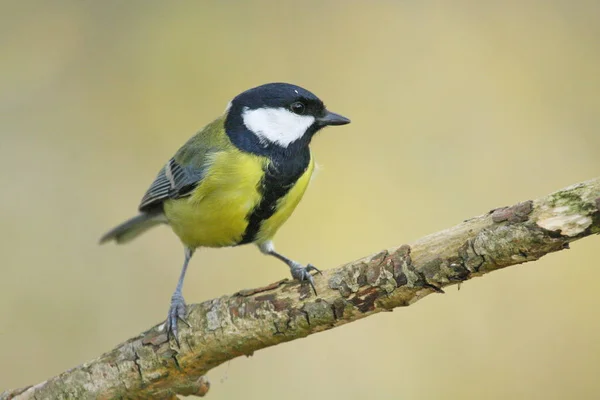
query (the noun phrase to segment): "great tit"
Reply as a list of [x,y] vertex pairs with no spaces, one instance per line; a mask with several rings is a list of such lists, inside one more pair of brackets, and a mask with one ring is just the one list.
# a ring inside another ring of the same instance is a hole
[[275,251],[272,239],[278,229],[289,217],[301,199],[308,185],[314,169],[314,161],[309,147],[312,137],[325,126],[349,124],[350,120],[326,109],[322,101],[312,93],[298,86],[285,83],[270,83],[250,89],[236,96],[228,105],[223,115],[207,125],[181,147],[160,171],[141,201],[138,215],[117,226],[102,237],[100,243],[113,240],[117,243],[126,243],[152,227],[163,224],[169,225],[185,246],[185,258],[178,283],[172,296],[166,323],[167,332],[177,338],[177,319],[185,321],[186,309],[182,288],[188,264],[195,250],[200,247],[224,247],[255,243],[262,253],[275,257],[287,264],[294,279],[308,282],[314,290],[314,281],[310,271],[320,271],[310,264],[305,266]]

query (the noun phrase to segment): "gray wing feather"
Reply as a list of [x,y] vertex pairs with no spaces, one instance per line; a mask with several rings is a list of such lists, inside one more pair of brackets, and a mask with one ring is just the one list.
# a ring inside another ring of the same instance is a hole
[[160,170],[156,178],[142,199],[139,208],[140,211],[145,211],[154,206],[163,202],[168,199],[174,199],[189,196],[204,176],[205,168],[201,168],[190,166],[182,166],[176,162],[172,157],[167,164]]

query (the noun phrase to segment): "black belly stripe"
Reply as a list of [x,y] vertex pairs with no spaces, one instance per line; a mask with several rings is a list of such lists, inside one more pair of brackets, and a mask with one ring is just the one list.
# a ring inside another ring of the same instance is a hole
[[276,212],[277,202],[286,195],[293,188],[297,181],[305,172],[310,162],[310,153],[308,149],[297,156],[282,162],[271,161],[265,170],[263,178],[259,185],[259,190],[261,194],[261,200],[257,206],[247,216],[248,224],[240,242],[237,244],[243,244],[252,243],[260,230],[263,221],[269,218]]

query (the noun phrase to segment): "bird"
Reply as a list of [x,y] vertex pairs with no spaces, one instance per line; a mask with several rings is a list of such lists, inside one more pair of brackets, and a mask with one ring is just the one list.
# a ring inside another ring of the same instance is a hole
[[119,244],[127,243],[153,227],[167,224],[178,237],[184,246],[184,261],[176,287],[172,295],[165,324],[168,335],[173,335],[178,342],[178,320],[186,322],[186,304],[182,291],[188,265],[195,251],[203,247],[215,248],[255,244],[262,253],[279,259],[289,267],[292,277],[302,283],[308,282],[316,294],[312,272],[320,273],[319,269],[310,264],[304,265],[285,256],[274,249],[273,238],[277,231],[290,216],[305,193],[315,167],[315,162],[309,146],[316,133],[325,127],[351,123],[348,118],[328,110],[320,99],[311,92],[297,85],[277,82],[261,85],[242,92],[229,102],[223,114],[200,130],[184,144],[162,168],[140,202],[137,215],[112,229],[100,238],[100,243],[113,241]]

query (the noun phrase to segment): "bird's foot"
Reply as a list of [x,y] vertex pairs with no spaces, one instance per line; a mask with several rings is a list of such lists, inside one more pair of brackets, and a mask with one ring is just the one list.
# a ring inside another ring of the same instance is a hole
[[314,266],[310,264],[304,266],[296,262],[291,261],[290,266],[291,273],[293,278],[301,282],[307,281],[310,285],[317,296],[317,292],[315,288],[313,275],[309,272],[314,271],[319,274],[322,274],[320,270]]
[[183,297],[181,293],[175,292],[172,297],[170,306],[168,314],[165,325],[166,327],[167,335],[173,335],[173,336],[179,346],[178,329],[177,324],[179,320],[183,321],[186,325],[190,326],[186,319],[186,304]]

